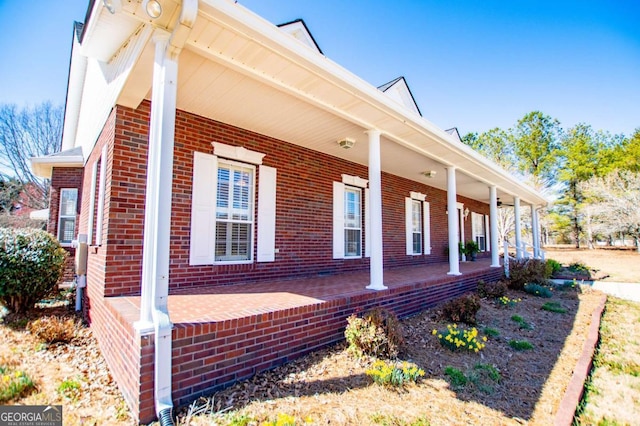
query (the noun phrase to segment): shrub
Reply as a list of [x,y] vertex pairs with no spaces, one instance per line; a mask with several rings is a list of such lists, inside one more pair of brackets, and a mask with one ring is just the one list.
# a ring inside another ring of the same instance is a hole
[[4,365],[0,365],[0,403],[4,403],[20,397],[36,387],[33,382],[23,371],[17,370],[13,370]]
[[445,303],[442,309],[443,317],[447,320],[455,322],[462,322],[471,325],[477,324],[476,317],[477,313],[481,307],[480,298],[475,294],[468,294]]
[[520,351],[533,349],[533,345],[529,342],[525,340],[510,340],[509,342],[509,346],[510,346],[514,349]]
[[401,326],[395,314],[388,310],[379,307],[368,311],[361,317],[352,314],[347,320],[348,324],[345,330],[345,337],[349,345],[349,350],[357,356],[368,355],[378,357],[384,357],[395,358],[399,353],[404,342]]
[[25,312],[54,289],[61,275],[67,253],[53,236],[42,230],[28,229],[0,229],[0,277],[0,300],[10,312]]
[[508,287],[517,290],[522,290],[527,283],[534,283],[541,284],[546,283],[550,275],[547,274],[546,262],[536,259],[527,259],[515,260],[513,259],[509,261],[509,272]]
[[546,269],[550,276],[558,272],[562,269],[562,267],[561,263],[553,259],[547,259],[546,262]]
[[456,324],[448,324],[446,330],[440,331],[435,328],[432,332],[433,335],[437,335],[441,345],[453,351],[461,349],[476,352],[476,353],[483,349],[486,345],[487,338],[485,337],[479,338],[477,329],[474,327],[470,329],[459,329]]
[[370,369],[366,370],[366,374],[373,379],[374,382],[383,385],[400,387],[409,382],[416,382],[421,377],[425,375],[425,372],[414,364],[405,361],[399,364],[386,362],[382,360],[376,360]]
[[65,318],[55,317],[45,317],[29,322],[26,329],[41,341],[47,343],[63,342],[65,343],[71,341],[75,336],[77,328],[77,322],[72,318]]
[[507,290],[507,283],[503,281],[492,282],[486,283],[482,280],[478,281],[477,293],[480,297],[487,298],[497,298],[501,297],[505,295]]
[[562,313],[562,314],[567,312],[567,309],[563,308],[558,302],[547,302],[540,308],[544,310],[555,313]]
[[535,296],[545,298],[551,298],[553,295],[552,291],[548,288],[537,284],[526,284],[524,287],[524,291]]

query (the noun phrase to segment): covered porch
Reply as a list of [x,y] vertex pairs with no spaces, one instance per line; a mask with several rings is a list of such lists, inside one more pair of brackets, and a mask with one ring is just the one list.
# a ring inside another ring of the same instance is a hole
[[[442,263],[389,269],[385,270],[384,283],[386,290],[374,291],[365,288],[370,279],[369,271],[294,279],[175,290],[168,297],[168,311],[173,324],[171,335],[172,347],[171,355],[172,399],[179,404],[185,404],[200,396],[212,393],[234,382],[289,361],[322,347],[342,340],[347,316],[377,306],[384,306],[403,318],[476,289],[479,280],[498,280],[504,269],[491,266],[491,258],[484,258],[474,262],[461,262],[461,275],[448,275],[449,263]],[[107,310],[132,339],[131,344],[139,350],[139,370],[131,377],[117,377],[119,384],[130,384],[133,389],[123,389],[123,395],[139,395],[138,401],[130,401],[130,405],[138,408],[140,421],[153,420],[154,352],[154,335],[139,335],[134,324],[139,320],[141,298],[137,296],[105,298]],[[131,374],[125,370],[114,374]]]

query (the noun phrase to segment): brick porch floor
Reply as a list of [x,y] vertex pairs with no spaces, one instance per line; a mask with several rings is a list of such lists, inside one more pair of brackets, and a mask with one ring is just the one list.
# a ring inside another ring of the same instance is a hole
[[[243,284],[224,286],[184,289],[173,291],[169,297],[168,304],[171,321],[176,324],[214,322],[245,317],[252,315],[266,313],[374,292],[365,288],[369,283],[369,271],[362,272]],[[431,285],[453,281],[456,277],[448,275],[449,267],[448,262],[428,265],[389,269],[384,271],[384,284],[390,289],[421,283]],[[139,320],[140,297],[116,297],[107,299],[110,303],[129,324]],[[460,269],[462,276],[490,268],[491,259],[479,259],[475,262],[460,262]]]

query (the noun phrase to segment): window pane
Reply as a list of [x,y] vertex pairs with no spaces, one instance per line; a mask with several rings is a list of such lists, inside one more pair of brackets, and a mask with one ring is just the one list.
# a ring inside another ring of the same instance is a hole
[[219,219],[224,219],[228,218],[229,197],[230,177],[230,169],[221,167],[219,167],[218,171],[217,194],[217,202],[216,217]]
[[252,228],[252,224],[221,222],[217,222],[216,229],[215,260],[222,261],[227,260],[227,261],[250,260],[250,255]]
[[75,226],[75,217],[73,218],[61,218],[60,221],[59,234],[59,238],[58,238],[61,243],[71,243],[74,238]]
[[347,188],[345,191],[345,227],[350,228],[361,229],[361,194],[359,189],[355,189]]
[[416,254],[421,254],[422,252],[422,235],[420,234],[414,233],[413,236],[413,253]]
[[77,196],[77,189],[62,189],[60,196],[60,216],[74,216],[74,218],[76,214]]
[[361,231],[353,229],[345,229],[345,256],[361,256]]

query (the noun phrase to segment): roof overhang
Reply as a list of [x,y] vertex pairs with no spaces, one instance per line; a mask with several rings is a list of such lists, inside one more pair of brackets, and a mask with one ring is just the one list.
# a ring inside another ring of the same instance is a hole
[[50,179],[52,175],[52,171],[54,167],[66,168],[77,167],[84,167],[84,159],[79,148],[74,149],[40,157],[35,157],[31,158],[31,166],[34,173],[37,176]]
[[[495,185],[502,202],[509,203],[516,195],[526,204],[543,205],[548,202],[539,192],[528,186],[401,103],[324,56],[320,52],[235,2],[227,0],[200,0],[198,17],[186,38],[179,60],[179,75],[177,87],[177,109],[229,124],[363,165],[368,163],[367,129],[381,130],[382,171],[445,190],[447,186],[445,168],[455,166],[457,170],[457,193],[487,203],[489,199],[489,187]],[[85,32],[84,53],[98,61],[117,62],[118,57],[145,27],[168,28],[167,20],[154,22],[140,14],[140,0],[126,3],[121,12],[111,14],[97,1]],[[143,99],[150,99],[154,56],[153,43],[150,38],[131,63],[131,68],[115,102],[135,109]],[[160,0],[175,17],[180,3],[176,0]],[[354,140],[356,145],[346,151],[336,142],[346,138]]]

